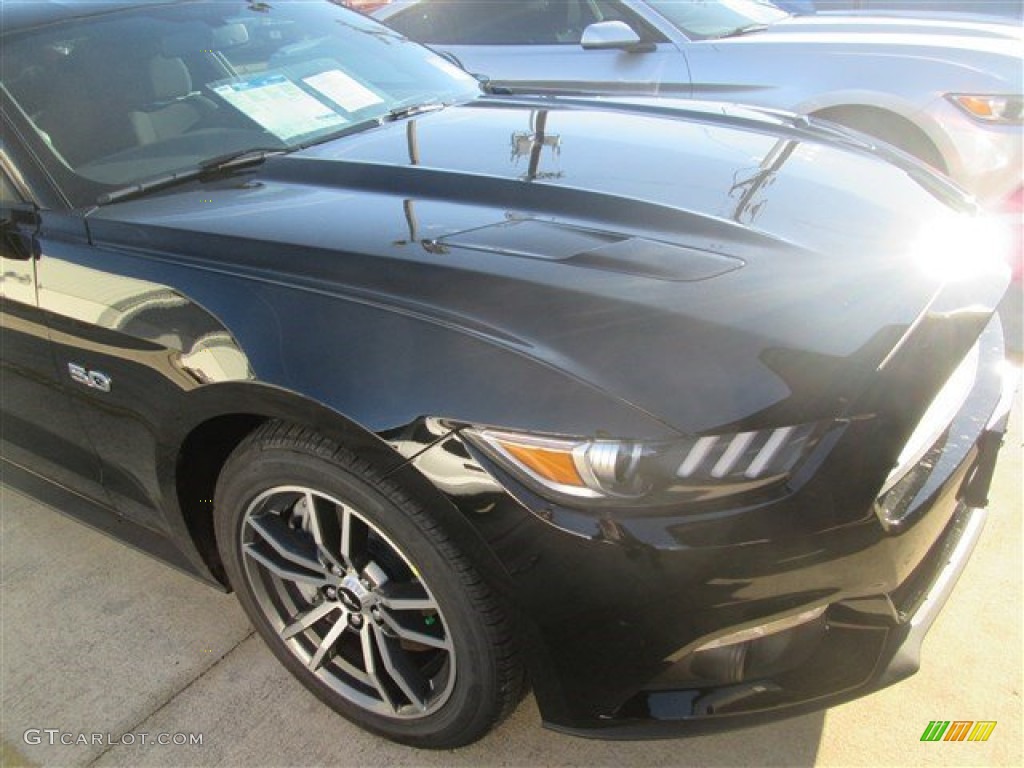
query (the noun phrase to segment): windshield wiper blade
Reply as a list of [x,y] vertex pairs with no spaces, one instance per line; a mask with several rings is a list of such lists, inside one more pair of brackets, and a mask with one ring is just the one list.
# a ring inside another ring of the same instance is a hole
[[100,206],[122,201],[144,195],[148,193],[196,179],[205,174],[205,170],[198,168],[194,168],[160,176],[111,191],[100,195],[96,202]]
[[721,39],[737,37],[766,30],[769,25],[761,23],[753,23],[747,25],[741,26],[712,37],[709,39]]
[[270,157],[287,153],[289,150],[280,147],[270,148],[257,147],[244,149],[219,155],[199,163],[198,168],[207,173],[233,169],[261,163]]
[[442,102],[436,101],[425,102],[398,107],[391,110],[381,118],[381,122],[391,122],[426,113],[444,109],[446,105]]
[[343,137],[359,133],[382,126],[384,124],[420,114],[439,110],[445,108],[446,104],[432,101],[423,103],[397,107],[382,115],[363,120],[345,125],[336,131],[316,138],[299,146],[298,149],[303,149],[327,143]]
[[280,148],[248,148],[209,158],[192,168],[159,176],[102,194],[97,199],[97,205],[105,205],[138,197],[156,191],[218,173],[264,162],[268,157],[286,153],[288,150]]

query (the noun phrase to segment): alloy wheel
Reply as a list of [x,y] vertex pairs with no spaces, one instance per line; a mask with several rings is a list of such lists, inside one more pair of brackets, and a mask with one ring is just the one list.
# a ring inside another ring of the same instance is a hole
[[314,489],[298,486],[277,486],[264,491],[247,506],[239,532],[244,573],[261,611],[286,648],[313,674],[326,685],[362,709],[391,718],[407,720],[425,717],[441,708],[451,695],[456,675],[455,651],[443,613],[414,564],[379,527],[350,505]]

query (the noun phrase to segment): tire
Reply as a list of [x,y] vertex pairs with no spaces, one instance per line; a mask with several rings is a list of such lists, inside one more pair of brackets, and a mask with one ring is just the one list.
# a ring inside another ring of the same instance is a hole
[[307,429],[270,421],[245,439],[225,462],[216,487],[214,521],[220,557],[243,608],[274,654],[307,688],[343,716],[364,729],[397,742],[424,748],[453,748],[477,741],[513,709],[522,695],[524,675],[507,610],[449,538],[437,518],[352,453]]

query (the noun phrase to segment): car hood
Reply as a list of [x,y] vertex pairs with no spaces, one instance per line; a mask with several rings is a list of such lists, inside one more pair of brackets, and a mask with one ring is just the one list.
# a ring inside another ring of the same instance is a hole
[[[200,206],[193,190],[101,207],[89,219],[93,240],[197,257],[216,251],[216,268],[390,309],[481,339],[596,387],[684,433],[841,414],[905,333],[942,290],[942,278],[927,268],[929,232],[967,217],[965,201],[919,165],[886,163],[866,149],[841,145],[784,117],[720,106],[687,110],[647,109],[535,99],[486,99],[389,125],[268,161],[253,173],[208,184]],[[953,305],[972,340],[1005,288],[1005,278],[989,278],[959,288]]]
[[766,29],[747,35],[715,41],[720,44],[765,46],[794,45],[818,45],[840,50],[859,50],[880,55],[904,54],[910,56],[933,57],[938,60],[976,57],[980,60],[996,58],[1020,62],[1024,33],[1017,25],[978,21],[878,16],[825,16],[794,16],[769,25]]
[[[772,102],[802,112],[816,110],[839,94],[849,99],[868,98],[872,92],[899,99],[907,108],[922,109],[949,93],[1016,94],[1024,87],[1022,60],[1024,30],[1009,24],[993,24],[896,17],[810,16],[787,18],[758,31],[730,38],[690,43],[686,53],[695,95],[729,93],[732,88],[736,99],[761,103],[772,93]],[[802,78],[791,78],[795,71],[803,72]]]

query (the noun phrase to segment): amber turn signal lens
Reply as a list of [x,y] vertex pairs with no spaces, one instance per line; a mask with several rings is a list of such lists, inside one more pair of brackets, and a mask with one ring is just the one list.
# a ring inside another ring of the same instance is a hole
[[973,117],[984,121],[1005,124],[1020,124],[1024,115],[1024,101],[1018,96],[950,94],[948,98],[955,104]]
[[968,111],[978,117],[985,118],[992,118],[994,114],[993,104],[990,100],[981,98],[966,96],[960,96],[958,99],[959,103]]
[[566,451],[554,450],[538,446],[531,446],[498,440],[500,444],[509,454],[534,473],[547,480],[559,485],[583,487],[584,483],[576,467],[572,454]]

